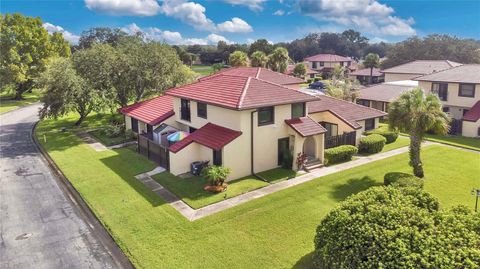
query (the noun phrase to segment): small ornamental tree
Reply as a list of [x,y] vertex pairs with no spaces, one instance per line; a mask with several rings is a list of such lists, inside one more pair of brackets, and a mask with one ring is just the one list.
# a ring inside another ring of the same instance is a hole
[[477,268],[480,263],[480,214],[476,214],[463,207],[455,208],[448,211],[439,211],[439,204],[433,196],[419,188],[374,187],[352,196],[343,202],[323,219],[317,229],[314,241],[315,247],[313,262],[316,268]]
[[296,64],[293,70],[293,75],[297,77],[304,77],[306,74],[307,70],[305,64],[301,63],[297,63],[299,64]]
[[209,181],[212,186],[222,186],[230,173],[231,173],[231,169],[226,167],[220,166],[211,166],[202,170],[202,175]]

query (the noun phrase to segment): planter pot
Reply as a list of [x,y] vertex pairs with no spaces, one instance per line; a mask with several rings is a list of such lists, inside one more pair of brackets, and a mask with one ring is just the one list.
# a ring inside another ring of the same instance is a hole
[[205,191],[208,191],[214,193],[218,193],[223,192],[227,190],[227,186],[228,186],[225,182],[223,185],[215,186],[210,185],[206,185],[204,188]]

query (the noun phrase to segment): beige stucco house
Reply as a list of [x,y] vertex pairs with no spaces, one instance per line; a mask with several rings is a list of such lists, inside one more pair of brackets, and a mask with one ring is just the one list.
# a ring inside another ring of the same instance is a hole
[[368,85],[370,82],[370,75],[372,75],[372,84],[376,84],[384,82],[384,75],[379,68],[373,68],[371,71],[370,68],[363,68],[365,69],[361,69],[348,73],[348,77],[353,80],[357,80],[363,85]]
[[416,60],[411,62],[410,62],[379,71],[385,75],[384,81],[387,82],[398,81],[411,80],[417,77],[429,74],[451,68],[462,64],[447,60]]
[[478,120],[480,116],[480,65],[476,64],[468,64],[455,67],[416,78],[414,79],[419,82],[419,86],[427,92],[432,92],[438,95],[443,104],[443,110],[448,113],[454,119],[458,121],[457,126],[451,126],[459,130],[452,130],[457,134],[473,137],[479,136],[479,132],[480,124]]
[[[378,119],[386,113],[329,97],[317,97],[306,94],[286,86],[293,81],[291,77],[265,69],[251,68],[232,68],[201,79],[191,84],[168,90],[165,95],[125,107],[120,110],[125,116],[126,127],[154,141],[150,133],[156,134],[160,139],[154,143],[160,144],[168,153],[167,167],[171,173],[177,175],[189,172],[192,162],[209,160],[210,164],[226,166],[233,169],[229,179],[235,179],[278,167],[284,163],[289,152],[293,157],[292,165],[295,169],[295,157],[300,153],[305,153],[312,165],[321,166],[324,160],[325,140],[332,136],[347,133],[353,134],[354,144],[364,128],[375,128],[378,124]],[[189,133],[186,138],[173,144],[167,142],[162,138],[177,129]]]
[[357,70],[357,63],[353,60],[351,58],[333,54],[318,54],[316,55],[310,56],[304,59],[308,69],[316,71],[324,77],[328,77],[331,73],[335,66],[344,66],[347,73],[353,71]]

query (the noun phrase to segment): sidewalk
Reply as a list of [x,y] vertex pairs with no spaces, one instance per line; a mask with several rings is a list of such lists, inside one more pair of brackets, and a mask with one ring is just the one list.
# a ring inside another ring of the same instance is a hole
[[[408,152],[408,147],[404,147],[397,149],[365,157],[358,157],[358,159],[346,163],[338,164],[333,166],[320,168],[308,173],[289,180],[283,181],[246,193],[230,198],[214,204],[209,205],[199,209],[194,209],[173,194],[156,181],[150,176],[165,171],[159,168],[149,172],[135,176],[139,180],[148,188],[154,192],[167,202],[188,220],[193,221],[216,213],[238,205],[279,191],[285,189],[313,180],[317,178],[335,173],[344,170],[352,168],[400,154]],[[426,146],[433,143],[427,142],[424,145]]]

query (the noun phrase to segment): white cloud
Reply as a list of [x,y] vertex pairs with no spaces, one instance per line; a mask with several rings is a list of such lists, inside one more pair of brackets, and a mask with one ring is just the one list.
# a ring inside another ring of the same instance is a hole
[[280,9],[278,10],[276,10],[273,14],[273,15],[278,16],[283,16],[285,13],[285,11]]
[[382,43],[380,42],[388,43],[389,41],[383,38],[378,37],[374,37],[370,39],[369,42],[372,43]]
[[238,17],[235,17],[230,20],[232,21],[226,21],[217,25],[218,30],[222,32],[242,33],[251,32],[253,31],[252,27],[246,22]]
[[263,3],[267,1],[265,0],[225,0],[223,1],[234,5],[240,5],[247,6],[250,10],[255,11],[259,11],[263,10]]
[[63,35],[64,39],[72,43],[77,43],[79,40],[80,36],[74,34],[67,31],[60,26],[51,24],[47,22],[43,24],[43,26],[47,31],[47,32],[51,34],[57,32],[61,33]]
[[318,20],[333,22],[346,27],[350,27],[361,30],[368,33],[393,36],[404,36],[413,35],[417,32],[413,28],[414,21],[412,18],[404,19],[393,15],[395,11],[392,7],[380,3],[376,0],[345,0],[341,1],[335,0],[299,0],[298,7],[301,13],[309,15]]
[[215,31],[216,27],[212,20],[209,19],[205,14],[206,9],[200,4],[192,2],[188,2],[184,0],[165,0],[161,7],[161,12],[166,15],[176,18],[192,26],[196,29],[200,30]]
[[140,16],[153,16],[159,13],[160,7],[157,0],[85,0],[86,7],[91,10],[112,15],[116,15],[119,16],[123,15]]
[[246,39],[246,44],[251,44],[256,41],[254,40],[256,39],[249,38]]
[[220,41],[224,41],[228,44],[232,43],[231,41],[220,35],[212,33],[204,38],[185,38],[178,32],[170,31],[166,30],[162,31],[161,29],[155,27],[151,27],[143,29],[134,23],[133,23],[121,28],[125,33],[131,34],[142,33],[145,38],[151,40],[161,41],[169,44],[176,45],[192,45],[197,44],[199,45],[216,44]]

